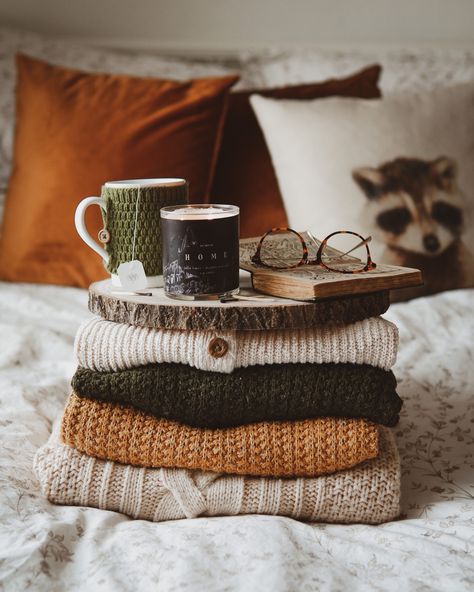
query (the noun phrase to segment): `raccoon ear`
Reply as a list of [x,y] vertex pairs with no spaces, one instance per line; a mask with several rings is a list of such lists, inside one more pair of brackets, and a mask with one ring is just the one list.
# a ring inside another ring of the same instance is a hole
[[367,167],[362,167],[352,171],[352,177],[362,190],[368,199],[375,199],[381,195],[383,191],[384,177],[379,169]]
[[453,188],[457,174],[457,163],[453,159],[443,156],[432,161],[431,167],[435,177],[435,183],[440,189],[451,190]]

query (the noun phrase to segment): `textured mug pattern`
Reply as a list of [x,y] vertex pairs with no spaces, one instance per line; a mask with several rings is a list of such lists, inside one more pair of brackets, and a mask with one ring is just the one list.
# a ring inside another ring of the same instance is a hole
[[[106,211],[102,210],[104,227],[110,235],[110,240],[105,245],[105,249],[109,255],[109,261],[105,265],[110,274],[116,274],[118,266],[122,263],[136,259],[142,262],[146,276],[162,275],[162,261],[160,211],[162,207],[187,203],[188,191],[188,183],[179,185],[171,186],[159,186],[141,187],[138,204],[138,213],[136,213],[138,193],[138,187],[124,188],[115,188],[104,186],[102,190],[102,196],[106,202]],[[135,253],[133,253],[133,240],[135,229],[135,218],[137,218],[135,244]]]

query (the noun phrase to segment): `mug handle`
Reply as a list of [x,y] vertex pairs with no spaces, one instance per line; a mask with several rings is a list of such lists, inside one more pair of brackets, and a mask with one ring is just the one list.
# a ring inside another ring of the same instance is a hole
[[85,223],[85,214],[86,210],[89,206],[94,204],[100,206],[105,212],[106,208],[106,201],[101,197],[96,197],[92,196],[83,199],[78,205],[75,212],[75,223],[76,229],[82,240],[102,258],[107,265],[110,257],[106,250],[95,241],[92,238],[86,228]]

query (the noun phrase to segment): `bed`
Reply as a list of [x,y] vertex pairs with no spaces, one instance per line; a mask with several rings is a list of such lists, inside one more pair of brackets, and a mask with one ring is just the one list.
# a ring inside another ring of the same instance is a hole
[[[78,327],[89,315],[85,289],[0,282],[0,591],[125,590],[266,590],[281,591],[332,590],[474,590],[474,289],[457,290],[393,305],[384,316],[399,326],[401,342],[395,372],[404,404],[399,425],[394,429],[402,463],[402,514],[399,520],[379,526],[309,524],[282,517],[257,515],[198,519],[158,523],[134,520],[118,513],[82,507],[56,507],[45,500],[33,471],[33,455],[47,440],[68,396],[70,379],[74,371],[73,340]],[[474,51],[438,51],[426,49],[413,54],[409,50],[377,52],[303,52],[298,55],[276,50],[263,57],[250,55],[245,56],[245,84],[252,87],[309,81],[347,73],[377,60],[383,64],[382,92],[474,79]],[[63,46],[41,40],[3,36],[3,42],[42,57],[76,62],[84,52],[66,52]],[[203,74],[187,64],[163,64],[186,75]],[[0,154],[10,154],[12,130],[1,138]],[[101,68],[105,64],[94,53],[85,66]],[[106,66],[121,72],[123,64],[116,55]],[[4,121],[11,117],[11,109],[0,105]],[[145,59],[141,73],[146,75],[152,66]],[[4,167],[0,183],[2,190],[9,170]]]
[[377,527],[306,524],[282,517],[260,516],[205,518],[156,524],[128,518],[118,513],[80,507],[57,507],[44,500],[31,466],[36,449],[47,441],[52,425],[64,406],[74,365],[72,340],[80,322],[87,318],[87,291],[72,288],[0,283],[0,424],[2,432],[0,454],[0,581],[4,590],[132,590],[139,589],[194,590],[374,590],[470,590],[474,585],[474,364],[472,342],[474,331],[474,290],[459,290],[393,305],[385,316],[400,327],[401,345],[395,372],[399,381],[399,393],[405,402],[400,423],[395,430],[402,463],[402,515],[400,520]]

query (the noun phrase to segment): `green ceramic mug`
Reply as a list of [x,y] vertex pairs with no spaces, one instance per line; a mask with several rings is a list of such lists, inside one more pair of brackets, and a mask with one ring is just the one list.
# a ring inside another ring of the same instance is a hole
[[[138,259],[143,265],[146,277],[147,287],[159,287],[163,285],[162,265],[160,208],[168,206],[184,204],[188,202],[188,185],[186,180],[178,178],[157,178],[155,179],[139,179],[112,181],[107,182],[103,185],[100,197],[93,196],[83,199],[77,207],[75,215],[75,224],[77,231],[86,244],[103,259],[104,265],[111,275],[113,285],[122,286],[116,271],[120,264]],[[102,246],[91,237],[85,225],[85,211],[91,205],[98,205],[101,209],[104,226],[97,236]]]

